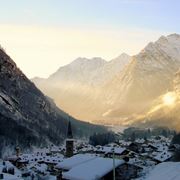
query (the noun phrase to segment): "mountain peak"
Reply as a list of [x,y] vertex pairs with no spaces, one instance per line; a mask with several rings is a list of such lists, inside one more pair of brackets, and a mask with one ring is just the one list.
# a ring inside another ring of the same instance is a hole
[[167,38],[180,38],[180,34],[174,33],[169,35],[168,34]]
[[162,36],[154,43],[166,43],[168,40],[166,36]]
[[70,64],[80,64],[84,63],[82,64],[86,63],[84,64],[89,63],[87,64],[92,63],[99,63],[97,62],[102,63],[106,63],[106,61],[100,57],[94,57],[90,59],[91,58],[79,57],[78,58],[71,62]]
[[118,63],[123,64],[121,63],[125,64],[124,63],[126,64],[127,62],[127,65],[130,59],[132,57],[125,53],[123,53],[121,54],[117,57],[111,60],[109,63]]
[[140,56],[143,55],[144,58],[144,53],[148,53],[150,55],[157,53],[157,51],[168,54],[168,56],[172,57],[174,59],[179,59],[180,55],[180,35],[175,33],[167,36],[161,36],[157,41],[153,42],[151,42],[141,51]]
[[167,36],[161,36],[155,43],[163,44],[166,43],[174,43],[178,41],[180,42],[180,35],[175,33],[173,34],[171,34]]
[[127,55],[129,54],[124,53],[120,54],[117,58],[129,58],[131,56]]
[[69,64],[64,67],[69,68],[71,68],[72,71],[72,68],[74,72],[74,70],[76,71],[77,69],[77,71],[81,70],[85,71],[83,70],[88,70],[88,71],[90,70],[97,69],[97,68],[102,66],[106,63],[108,63],[105,60],[99,57],[95,57],[90,59],[89,58],[85,58],[79,57]]

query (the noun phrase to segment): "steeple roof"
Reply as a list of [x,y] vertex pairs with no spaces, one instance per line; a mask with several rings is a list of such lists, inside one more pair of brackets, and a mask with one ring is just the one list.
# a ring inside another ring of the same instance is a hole
[[67,133],[67,138],[72,139],[73,137],[71,125],[71,122],[69,120]]

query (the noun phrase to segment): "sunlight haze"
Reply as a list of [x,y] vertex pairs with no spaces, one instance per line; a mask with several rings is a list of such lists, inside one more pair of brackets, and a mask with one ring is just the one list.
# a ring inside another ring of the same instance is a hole
[[[176,10],[179,6],[179,1],[173,1],[173,4],[167,1],[157,0],[119,0],[107,1],[109,0],[91,1],[86,0],[70,1],[53,0],[25,1],[22,0],[16,1],[5,0],[7,1],[1,1],[0,12],[1,10],[0,24],[0,43],[7,51],[17,64],[30,79],[35,76],[46,77],[55,72],[59,67],[69,63],[78,57],[101,57],[107,60],[114,58],[124,52],[130,55],[137,54],[150,41],[155,41],[161,35],[166,35],[180,30],[177,24],[178,11],[168,11],[172,9]],[[7,5],[11,2],[11,6]]]

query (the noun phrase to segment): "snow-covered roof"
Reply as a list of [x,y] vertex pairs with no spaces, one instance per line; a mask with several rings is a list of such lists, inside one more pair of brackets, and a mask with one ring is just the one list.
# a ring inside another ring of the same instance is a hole
[[98,156],[91,154],[78,154],[76,155],[75,155],[70,158],[65,159],[61,162],[56,165],[56,168],[68,170],[74,167],[75,166],[80,165],[78,164],[84,163],[88,161],[96,158]]
[[11,162],[7,161],[0,161],[0,173],[2,173],[3,169],[4,168],[8,169],[7,170],[11,168],[15,169],[14,170],[15,176],[17,177],[21,177],[21,171],[14,166]]
[[93,147],[89,146],[88,147],[84,147],[79,150],[81,152],[95,151],[98,150],[96,148],[92,146]]
[[156,160],[158,160],[156,161],[162,162],[166,161],[171,158],[173,154],[171,154],[173,153],[168,151],[164,151],[160,153],[155,154],[157,155],[152,158]]
[[115,147],[114,150],[115,154],[119,154],[123,153],[126,149],[127,148]]
[[52,152],[59,152],[59,154],[62,150],[60,147],[52,146],[50,150]]
[[[107,158],[98,157],[96,158],[81,164],[77,166],[72,168],[70,171],[66,172],[63,173],[63,178],[67,179],[80,180],[96,180],[101,178],[105,175],[112,171],[113,169],[113,159]],[[124,161],[123,160],[119,160],[115,159],[115,167],[116,167],[124,163]]]
[[13,175],[5,173],[1,173],[3,174],[3,179],[6,180],[24,180],[22,178],[17,176],[18,175]]
[[122,140],[118,142],[123,146],[128,146],[133,142],[129,141],[126,141]]
[[128,162],[126,163],[132,165],[133,165],[139,168],[144,169],[145,169],[149,166],[154,166],[155,165],[155,161],[154,161],[147,159],[142,159],[138,157],[134,157],[136,158],[130,158]]
[[34,169],[39,172],[44,173],[47,171],[47,165],[46,164],[32,163],[28,166],[26,167],[29,169]]
[[179,180],[180,178],[180,162],[165,162],[163,163],[158,164],[160,165],[155,166],[155,168],[149,173],[145,179],[148,180]]
[[114,149],[114,153],[117,154],[122,154],[126,149],[127,148],[117,147],[113,147],[103,146],[97,150],[97,152],[108,153],[112,153]]
[[143,139],[136,139],[135,142],[138,143],[142,144],[146,141]]
[[31,163],[36,162],[40,162],[51,163],[56,164],[62,161],[64,157],[62,154],[61,154],[50,156],[45,155],[41,154],[24,154],[20,156],[19,161],[20,162],[27,162]]

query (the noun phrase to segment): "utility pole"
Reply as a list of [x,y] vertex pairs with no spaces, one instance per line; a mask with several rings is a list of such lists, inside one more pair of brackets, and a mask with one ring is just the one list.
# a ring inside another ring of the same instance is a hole
[[112,148],[113,156],[113,180],[115,180],[116,179],[115,174],[115,155],[114,148]]

